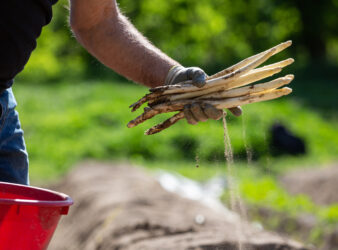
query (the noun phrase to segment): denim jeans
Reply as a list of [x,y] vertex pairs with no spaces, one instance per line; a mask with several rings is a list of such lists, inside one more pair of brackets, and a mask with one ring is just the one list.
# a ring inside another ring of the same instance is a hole
[[18,113],[15,109],[17,104],[11,88],[9,88],[2,92],[0,96],[0,158],[0,181],[7,182],[29,185],[28,170],[28,156],[23,136],[23,131],[20,124]]

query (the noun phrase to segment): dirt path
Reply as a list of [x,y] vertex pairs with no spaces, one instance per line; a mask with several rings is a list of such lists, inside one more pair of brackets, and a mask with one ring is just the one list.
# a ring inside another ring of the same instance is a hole
[[300,169],[287,174],[281,180],[282,185],[292,194],[305,194],[311,197],[314,202],[321,205],[327,205],[335,203],[338,203],[338,164],[336,164],[331,166],[323,168],[318,168],[314,169],[308,168]]
[[[71,195],[75,202],[68,216],[64,218],[56,232],[49,249],[54,250],[65,249],[69,250],[118,249],[152,250],[165,249],[230,249],[236,249],[238,238],[235,228],[238,221],[229,219],[223,214],[206,207],[195,201],[185,199],[175,194],[167,192],[157,183],[155,179],[147,174],[140,168],[119,165],[115,166],[96,163],[83,163],[72,171],[63,181],[52,188]],[[279,236],[275,234],[262,231],[246,224],[244,234],[239,238],[248,250],[271,250],[275,249],[292,250],[304,249],[301,244]]]

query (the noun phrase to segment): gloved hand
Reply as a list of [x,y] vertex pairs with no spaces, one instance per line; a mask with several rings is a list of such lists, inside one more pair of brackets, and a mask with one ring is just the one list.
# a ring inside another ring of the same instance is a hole
[[192,80],[192,84],[196,86],[197,87],[203,87],[206,83],[207,74],[201,69],[197,67],[191,67],[187,68],[178,65],[171,68],[167,76],[165,81],[165,85],[173,85],[190,80]]
[[[186,68],[180,65],[172,67],[167,76],[165,81],[165,85],[173,85],[190,80],[192,80],[192,84],[198,87],[203,87],[206,83],[207,74],[201,69],[197,67],[192,67]],[[185,105],[184,110],[185,117],[189,124],[196,124],[201,121],[203,122],[209,119],[219,120],[223,115],[223,111],[218,109],[213,106],[209,104],[203,103],[192,103],[194,104]],[[239,116],[243,113],[240,107],[236,107],[229,109],[235,116]]]

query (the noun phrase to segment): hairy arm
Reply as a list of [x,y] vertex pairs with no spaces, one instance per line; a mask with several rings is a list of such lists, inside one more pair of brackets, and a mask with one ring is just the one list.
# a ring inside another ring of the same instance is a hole
[[154,87],[164,84],[167,75],[170,68],[179,63],[170,58],[153,45],[139,32],[135,28],[120,11],[115,0],[70,0],[70,25],[78,41],[93,55],[104,64],[123,76],[147,86]]

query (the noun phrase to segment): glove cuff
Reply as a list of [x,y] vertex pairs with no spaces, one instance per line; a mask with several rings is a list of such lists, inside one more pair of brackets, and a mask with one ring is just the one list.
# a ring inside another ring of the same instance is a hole
[[165,80],[164,86],[165,85],[172,85],[172,83],[176,76],[178,72],[182,70],[183,68],[184,70],[184,67],[180,65],[176,65],[172,67],[169,71]]

